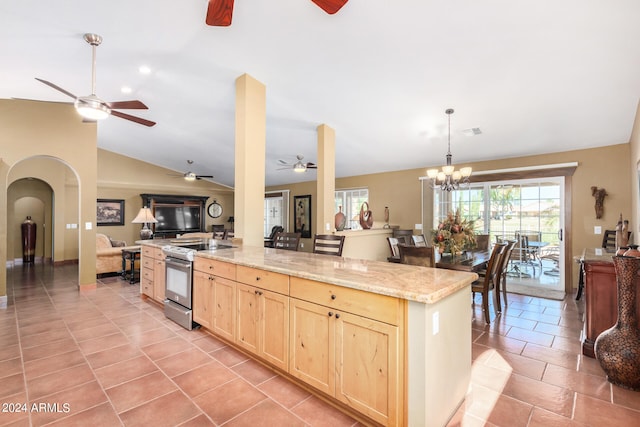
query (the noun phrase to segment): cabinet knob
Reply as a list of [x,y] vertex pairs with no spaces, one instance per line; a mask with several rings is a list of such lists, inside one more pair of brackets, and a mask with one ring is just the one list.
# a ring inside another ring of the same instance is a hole
[[334,294],[331,295],[331,300],[334,300],[338,297]]
[[336,313],[335,318],[338,319],[340,318],[340,314],[338,313]]
[[261,279],[260,276],[256,276],[256,281],[259,281]]
[[328,315],[330,317],[334,316],[333,315],[333,312],[329,312]]

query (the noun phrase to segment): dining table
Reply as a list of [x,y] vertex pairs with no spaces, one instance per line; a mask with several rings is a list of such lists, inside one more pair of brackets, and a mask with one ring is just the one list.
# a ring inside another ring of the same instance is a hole
[[461,271],[473,272],[477,272],[485,269],[490,257],[491,253],[490,251],[466,251],[459,255],[441,254],[436,261],[436,268],[442,268]]

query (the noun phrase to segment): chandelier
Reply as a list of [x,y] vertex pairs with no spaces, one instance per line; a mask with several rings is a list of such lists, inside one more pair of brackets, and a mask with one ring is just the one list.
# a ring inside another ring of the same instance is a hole
[[469,178],[472,172],[472,167],[463,167],[458,172],[452,164],[452,155],[450,149],[450,142],[451,136],[450,123],[451,115],[455,111],[452,109],[448,109],[444,112],[448,115],[448,151],[446,157],[446,165],[442,166],[441,170],[435,169],[431,169],[427,170],[427,175],[431,180],[431,185],[433,189],[439,188],[444,191],[450,191],[459,189],[460,186],[468,186],[470,182]]

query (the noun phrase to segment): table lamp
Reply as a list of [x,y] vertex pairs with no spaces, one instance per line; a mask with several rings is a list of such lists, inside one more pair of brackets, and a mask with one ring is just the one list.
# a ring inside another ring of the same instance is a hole
[[149,223],[156,223],[158,222],[154,217],[149,207],[142,207],[132,222],[132,223],[137,224],[141,223],[144,224],[140,232],[140,238],[143,240],[148,240],[152,238],[153,234],[152,230],[146,225]]

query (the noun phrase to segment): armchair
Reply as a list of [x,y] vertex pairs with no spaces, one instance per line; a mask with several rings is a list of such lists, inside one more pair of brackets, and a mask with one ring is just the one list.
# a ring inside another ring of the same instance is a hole
[[96,233],[96,274],[99,275],[107,273],[119,273],[122,269],[122,249],[138,249],[141,247],[137,245],[127,246],[126,241],[113,240],[104,234]]

